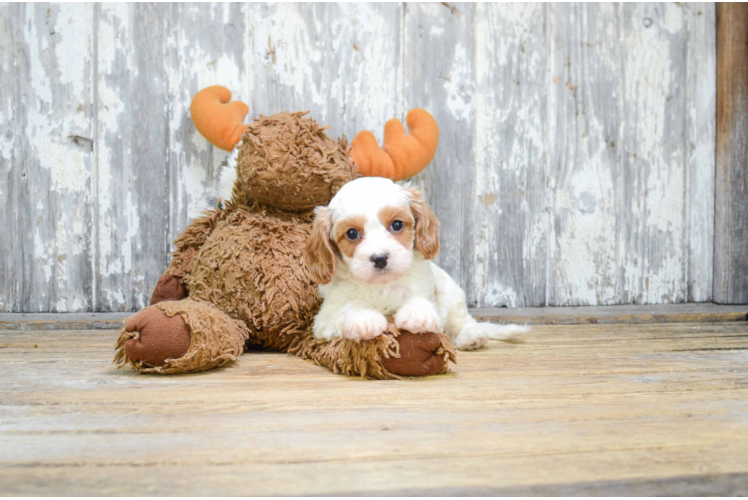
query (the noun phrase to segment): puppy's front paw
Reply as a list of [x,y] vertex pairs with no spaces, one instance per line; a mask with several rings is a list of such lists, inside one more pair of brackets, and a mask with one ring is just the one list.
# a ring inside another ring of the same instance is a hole
[[462,329],[453,342],[453,345],[460,350],[472,350],[479,349],[486,345],[488,338],[488,334],[478,327],[477,324],[467,324]]
[[386,331],[388,322],[384,315],[376,311],[370,310],[363,310],[348,314],[344,322],[343,329],[343,336],[348,339],[357,340],[368,340],[377,337]]
[[406,305],[396,313],[394,318],[395,324],[398,328],[409,331],[413,333],[426,333],[430,332],[439,333],[443,330],[440,319],[437,312],[432,307],[422,307]]

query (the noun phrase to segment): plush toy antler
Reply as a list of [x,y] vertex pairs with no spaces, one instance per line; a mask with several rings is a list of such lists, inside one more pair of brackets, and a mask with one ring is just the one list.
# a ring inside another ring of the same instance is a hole
[[[439,131],[437,123],[429,113],[422,109],[413,109],[405,117],[411,135],[407,135],[399,119],[391,119],[385,126],[383,148],[379,147],[373,134],[369,131],[364,131],[356,135],[351,144],[350,156],[359,168],[359,173],[364,176],[377,176],[389,178],[393,180],[404,180],[417,174],[433,159],[438,145]],[[192,100],[191,115],[197,129],[210,143],[230,152],[240,140],[246,129],[243,121],[249,110],[247,105],[240,101],[231,102],[231,92],[223,86],[210,86],[198,92]]]
[[356,135],[351,144],[350,157],[354,160],[362,176],[377,176],[389,178],[396,181],[406,179],[415,175],[428,165],[435,155],[439,138],[439,128],[434,118],[426,111],[422,109],[413,109],[406,115],[406,121],[411,135],[407,135],[400,120],[396,119],[389,120],[385,126],[383,148],[379,147],[373,134],[369,131],[363,131]]
[[191,113],[193,121],[197,129],[210,143],[230,152],[240,140],[246,129],[243,121],[249,110],[248,106],[240,101],[229,102],[231,98],[231,92],[223,86],[212,86],[199,91],[192,100],[191,107]]

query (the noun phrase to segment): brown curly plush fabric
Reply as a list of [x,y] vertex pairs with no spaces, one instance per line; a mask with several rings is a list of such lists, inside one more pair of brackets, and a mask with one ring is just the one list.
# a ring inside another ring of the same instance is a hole
[[237,164],[237,180],[234,190],[234,201],[240,204],[254,201],[286,211],[304,211],[327,203],[343,184],[357,177],[355,168],[347,155],[347,139],[334,141],[323,132],[330,127],[320,127],[316,121],[303,117],[307,112],[284,113],[268,116],[262,116],[248,127],[243,137]]
[[289,352],[329,368],[336,373],[382,379],[443,373],[455,358],[455,352],[448,338],[439,334],[415,334],[399,331],[391,324],[388,332],[377,338],[359,343],[342,339],[326,342],[315,339],[310,328],[321,301],[301,257],[311,231],[314,207],[327,204],[343,184],[357,177],[356,168],[347,155],[346,139],[335,141],[329,138],[322,127],[302,113],[280,113],[267,117],[263,116],[247,127],[238,155],[237,176],[232,199],[227,201],[223,210],[208,210],[191,224],[175,241],[173,260],[154,291],[151,307],[142,310],[127,322],[117,343],[115,362],[145,373],[183,373],[209,369],[233,360],[249,345]]
[[250,341],[268,348],[284,349],[294,336],[304,332],[316,313],[319,301],[316,290],[300,263],[305,242],[311,232],[309,214],[300,215],[274,211],[256,206],[239,206],[217,224],[213,233],[196,255],[191,272],[184,280],[190,296],[196,299],[209,301],[221,310],[253,327]]
[[415,334],[408,332],[401,332],[390,322],[386,333],[372,340],[361,343],[346,339],[335,339],[329,342],[320,340],[309,333],[298,339],[289,347],[289,352],[294,353],[305,359],[310,359],[319,365],[331,368],[335,374],[356,375],[377,379],[386,379],[421,376],[448,372],[448,361],[456,362],[455,351],[449,338],[442,334],[433,333],[425,334]]

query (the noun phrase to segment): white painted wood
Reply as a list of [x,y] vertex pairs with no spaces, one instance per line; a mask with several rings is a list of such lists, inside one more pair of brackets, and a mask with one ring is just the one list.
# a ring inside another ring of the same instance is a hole
[[550,74],[549,93],[549,191],[550,210],[549,289],[549,305],[616,304],[620,299],[616,240],[622,221],[618,212],[618,202],[622,148],[622,127],[624,122],[621,48],[619,37],[620,5],[607,3],[559,4],[549,5]]
[[0,311],[132,311],[146,304],[157,279],[168,263],[173,239],[204,207],[215,205],[218,170],[226,155],[197,134],[188,114],[191,96],[206,85],[224,84],[250,106],[250,118],[285,110],[306,109],[336,137],[370,128],[381,141],[384,123],[414,107],[427,107],[441,124],[441,143],[434,162],[413,181],[422,188],[442,222],[442,251],[438,261],[465,287],[470,306],[649,304],[711,300],[713,271],[715,140],[715,9],[713,4],[457,4],[454,9],[442,4],[219,4],[0,5],[0,166]]
[[687,157],[686,153],[687,119],[685,111],[686,95],[686,60],[687,36],[684,8],[675,4],[624,4],[621,23],[624,93],[624,113],[622,171],[619,219],[621,223],[618,238],[619,292],[623,303],[661,303],[682,302],[687,299],[688,242],[684,220],[687,212],[686,179]]
[[168,239],[170,218],[169,120],[168,97],[169,55],[167,49],[167,38],[170,34],[172,7],[166,4],[96,4],[94,20],[97,33],[96,116],[97,180],[94,205],[96,248],[96,310],[105,311],[137,310],[148,304],[153,286],[168,263],[171,244]]
[[688,35],[687,60],[686,114],[688,121],[686,149],[687,159],[688,185],[686,205],[687,211],[685,223],[688,236],[688,301],[701,302],[712,300],[713,296],[715,199],[716,138],[716,9],[714,3],[689,3],[684,5]]
[[[480,4],[475,13],[476,80],[475,101],[476,113],[473,144],[475,160],[468,199],[468,216],[460,223],[467,227],[464,255],[468,300],[471,306],[503,306],[512,307],[544,304],[546,295],[548,227],[547,160],[549,141],[547,128],[548,56],[546,20],[547,8],[541,4]],[[469,163],[461,168],[470,169]]]
[[402,6],[398,4],[349,4],[317,3],[301,4],[279,3],[275,4],[253,4],[248,6],[249,20],[248,61],[251,95],[248,99],[251,117],[286,111],[311,110],[310,116],[331,127],[329,135],[336,138],[344,134],[350,139],[361,130],[372,130],[380,142],[386,121],[398,115],[398,67],[400,63],[400,22]]
[[172,6],[172,23],[166,41],[170,61],[168,68],[169,157],[170,187],[164,194],[170,196],[170,242],[196,217],[207,207],[214,207],[217,202],[216,188],[221,167],[226,157],[225,152],[210,145],[194,127],[189,112],[192,97],[201,89],[213,85],[223,85],[232,90],[234,99],[246,100],[249,93],[245,83],[248,78],[247,65],[245,59],[245,43],[248,35],[247,14],[249,8],[248,4],[230,4],[180,3]]
[[426,199],[440,219],[440,254],[435,261],[459,282],[464,283],[470,274],[463,266],[462,259],[470,250],[464,244],[469,225],[464,223],[469,215],[467,206],[472,189],[472,180],[475,176],[475,155],[473,150],[476,96],[474,67],[475,45],[475,5],[462,4],[453,10],[440,3],[406,4],[404,11],[403,82],[403,113],[412,108],[425,108],[433,114],[440,126],[440,143],[434,160],[422,173],[415,177],[414,184],[422,190]]
[[88,4],[9,4],[0,5],[2,39],[0,57],[0,192],[3,208],[0,218],[0,271],[0,311],[49,311],[58,312],[90,310],[92,306],[91,178],[92,174],[93,101],[92,94],[92,6]]

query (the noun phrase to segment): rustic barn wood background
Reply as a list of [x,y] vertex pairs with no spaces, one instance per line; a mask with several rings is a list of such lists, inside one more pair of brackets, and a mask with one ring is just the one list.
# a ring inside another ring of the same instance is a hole
[[0,6],[0,311],[133,311],[147,304],[154,284],[168,263],[173,239],[204,207],[214,205],[217,175],[225,154],[209,145],[195,130],[188,113],[191,96],[204,86],[223,83],[250,106],[250,116],[306,108],[336,136],[371,128],[380,139],[385,121],[415,107],[429,108],[441,125],[442,137],[435,161],[417,178],[442,222],[442,252],[438,261],[465,287],[471,306],[581,305],[707,301],[713,299],[715,182],[716,53],[714,4],[461,4],[456,7],[435,3],[358,5],[122,4],[4,4]]

